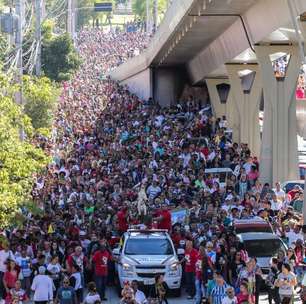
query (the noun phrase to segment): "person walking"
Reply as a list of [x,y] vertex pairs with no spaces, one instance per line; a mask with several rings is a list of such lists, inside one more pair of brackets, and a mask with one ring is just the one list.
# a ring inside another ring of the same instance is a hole
[[168,304],[168,301],[166,297],[167,291],[167,287],[165,282],[164,281],[163,275],[159,274],[155,276],[155,283],[152,287],[150,291],[150,296],[151,302],[158,304]]
[[277,279],[275,283],[276,286],[279,287],[279,292],[280,300],[282,304],[289,304],[293,303],[294,292],[294,288],[297,284],[297,280],[295,274],[291,271],[291,267],[288,263],[284,263],[282,266],[282,270]]
[[268,294],[268,298],[269,304],[272,304],[273,299],[275,303],[275,304],[279,304],[280,303],[279,298],[278,288],[275,285],[275,283],[279,274],[279,272],[277,266],[278,261],[276,257],[273,257],[271,261],[271,265],[268,276],[267,276],[266,280],[265,284],[266,283]]
[[32,273],[31,264],[31,259],[27,254],[26,248],[22,248],[21,253],[22,254],[18,257],[16,257],[16,262],[20,269],[19,278],[21,281],[22,288],[26,291],[28,297],[30,296],[31,288],[31,277]]
[[4,273],[5,273],[7,269],[7,264],[6,266],[7,260],[13,260],[15,259],[12,251],[10,250],[9,245],[6,241],[2,241],[1,244],[2,250],[0,250],[0,300],[5,299],[6,294],[5,289],[5,287],[3,281]]
[[134,292],[134,296],[137,303],[138,304],[146,304],[148,303],[145,295],[142,291],[138,289],[138,282],[137,280],[133,280],[131,286]]
[[53,282],[51,278],[47,275],[45,274],[46,270],[45,266],[40,266],[38,270],[39,274],[34,277],[32,284],[31,289],[34,293],[33,299],[35,304],[47,304],[48,302],[53,300]]
[[105,294],[106,285],[108,273],[108,263],[112,258],[111,254],[109,252],[106,247],[106,243],[103,239],[100,243],[100,250],[96,251],[92,258],[92,262],[94,270],[94,277],[97,289],[102,301],[107,301]]
[[99,293],[97,291],[96,284],[94,282],[90,282],[88,285],[88,293],[85,298],[84,300],[84,304],[94,304],[98,301],[102,301],[101,300]]
[[210,295],[210,303],[213,304],[221,304],[224,297],[225,298],[227,294],[227,292],[226,294],[228,288],[230,287],[225,281],[220,272],[216,272],[216,274],[215,278],[216,284],[213,288]]
[[76,294],[74,288],[70,286],[70,283],[69,278],[65,277],[63,280],[63,285],[59,287],[55,300],[55,304],[75,304],[77,303]]
[[82,277],[81,273],[80,268],[78,265],[74,264],[71,269],[72,273],[70,277],[70,283],[73,288],[74,288],[76,295],[77,300],[77,304],[78,304],[82,303],[83,299],[83,288]]
[[198,255],[198,251],[197,250],[193,248],[193,242],[189,240],[186,243],[185,257],[184,257],[183,261],[185,261],[185,266],[184,270],[185,270],[186,290],[188,295],[188,299],[193,299],[193,298],[195,294],[195,282],[196,264]]

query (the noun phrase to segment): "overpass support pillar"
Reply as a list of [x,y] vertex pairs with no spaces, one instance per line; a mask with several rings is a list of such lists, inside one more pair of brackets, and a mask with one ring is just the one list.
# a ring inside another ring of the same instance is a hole
[[187,75],[185,70],[180,68],[168,68],[159,68],[153,69],[153,92],[154,100],[158,102],[161,107],[170,107],[176,104],[183,91],[185,85],[187,81],[186,76]]
[[[255,46],[256,54],[262,72],[264,95],[264,121],[260,163],[260,177],[263,182],[275,183],[277,181],[284,181],[290,179],[298,179],[298,173],[297,133],[296,105],[295,91],[300,67],[299,47],[295,45],[287,45],[277,46]],[[275,78],[274,70],[271,62],[270,55],[281,52],[291,55],[286,71],[285,77],[279,78]]]
[[[239,117],[237,114],[237,108],[231,92],[229,81],[228,79],[214,78],[207,78],[206,83],[212,107],[213,113],[218,119],[225,115],[229,126],[233,131],[233,141],[238,143],[240,138],[239,129]],[[220,94],[218,88],[219,86],[223,86],[223,90]],[[226,86],[230,87],[227,90]]]
[[[247,65],[235,64],[228,64],[226,67],[229,77],[232,93],[238,110],[239,120],[240,139],[240,143],[247,143],[252,152],[252,155],[259,156],[260,152],[260,137],[259,114],[259,107],[262,96],[262,87],[261,72],[258,65],[251,64]],[[243,77],[240,73],[244,71],[250,72]]]

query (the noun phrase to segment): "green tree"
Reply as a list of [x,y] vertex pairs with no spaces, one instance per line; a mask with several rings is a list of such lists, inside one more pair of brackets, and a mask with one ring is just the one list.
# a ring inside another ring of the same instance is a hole
[[[132,8],[135,15],[142,20],[145,20],[146,18],[146,0],[132,0]],[[158,0],[158,11],[159,19],[161,19],[165,12],[167,8],[167,1],[169,0]],[[153,14],[153,6],[154,2],[153,0],[149,0],[150,9],[150,13]]]
[[[95,12],[92,8],[94,7],[94,3],[97,2],[112,2],[113,4],[113,9],[115,8],[118,3],[124,3],[128,0],[98,0],[100,1],[92,0],[79,0],[78,3],[78,7],[81,8],[78,12],[77,24],[77,28],[79,29],[86,25],[93,24],[95,25],[95,20],[99,19],[99,20],[104,18],[106,21],[106,17],[111,13],[107,12]],[[86,9],[82,9],[86,7],[89,7]]]
[[[78,11],[77,25],[78,30],[91,22],[91,20],[95,20],[99,15],[99,13],[93,11],[95,10],[91,9],[94,7],[94,0],[79,0],[78,2],[78,6],[81,8],[83,8]],[[86,9],[84,8],[87,7]]]
[[72,75],[79,67],[81,63],[79,57],[76,52],[71,38],[68,34],[61,34],[63,35],[56,36],[49,40],[44,40],[42,47],[42,67],[44,74],[52,80],[59,81],[68,80]]
[[24,111],[31,119],[32,125],[36,130],[42,128],[50,129],[52,124],[54,111],[59,95],[59,90],[48,78],[44,77],[40,78],[25,76],[23,83],[23,90],[26,103],[25,102]]
[[51,40],[53,36],[53,33],[55,24],[53,20],[48,19],[44,21],[42,25],[42,32],[43,42],[47,42]]
[[[49,160],[45,154],[41,149],[37,148],[31,144],[31,138],[33,131],[30,120],[22,111],[21,107],[15,103],[13,98],[14,94],[14,88],[11,84],[11,79],[0,73],[0,143],[0,228],[9,226],[15,223],[21,213],[20,208],[31,201],[31,192],[33,185],[33,175],[45,167]],[[25,141],[20,141],[19,132],[22,126],[26,135]]]

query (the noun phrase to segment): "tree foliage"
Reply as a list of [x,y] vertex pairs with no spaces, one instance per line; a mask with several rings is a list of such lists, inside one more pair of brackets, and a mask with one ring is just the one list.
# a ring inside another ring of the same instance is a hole
[[[41,170],[48,162],[48,158],[42,150],[33,146],[30,141],[33,131],[29,117],[22,112],[22,108],[14,102],[14,87],[12,86],[9,78],[3,74],[0,74],[0,143],[0,228],[6,227],[17,221],[20,211],[20,207],[30,202],[31,198],[30,194],[33,183],[33,175]],[[23,141],[20,140],[19,133],[22,126],[27,138]]]
[[[135,15],[139,18],[143,20],[147,19],[146,18],[146,1],[144,0],[132,0],[132,8]],[[158,0],[158,13],[159,17],[163,15],[165,12],[167,8],[167,0]],[[150,12],[152,16],[153,14],[153,10],[154,0],[149,0]]]
[[80,66],[80,60],[74,48],[72,40],[68,34],[64,34],[52,37],[50,40],[44,40],[42,47],[42,67],[44,74],[52,80],[59,81],[68,80],[72,75]]
[[79,29],[86,25],[90,24],[93,21],[100,18],[106,17],[106,15],[109,15],[109,12],[95,12],[92,8],[94,7],[94,3],[97,2],[110,2],[113,4],[113,8],[115,8],[117,4],[122,3],[124,3],[128,0],[102,0],[98,1],[94,0],[78,0],[78,4],[80,8],[88,7],[88,9],[80,9],[78,12],[77,24],[77,28]]
[[59,96],[59,90],[47,77],[37,78],[26,76],[25,75],[23,83],[23,89],[24,95],[26,102],[24,107],[24,111],[31,119],[32,124],[35,129],[39,129],[44,128],[48,129],[51,128],[56,102]]
[[82,28],[84,26],[89,24],[92,19],[96,19],[97,18],[99,14],[91,9],[91,7],[94,7],[95,0],[79,0],[78,2],[78,6],[83,8],[88,7],[87,9],[82,9],[78,11],[77,26],[78,29]]

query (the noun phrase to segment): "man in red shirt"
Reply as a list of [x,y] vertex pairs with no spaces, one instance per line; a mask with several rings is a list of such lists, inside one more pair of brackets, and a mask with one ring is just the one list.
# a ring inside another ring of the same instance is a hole
[[175,226],[173,230],[173,232],[171,236],[172,241],[173,241],[175,248],[178,248],[180,246],[180,242],[183,238],[180,231],[180,227],[179,226]]
[[158,211],[157,214],[158,217],[154,219],[158,222],[158,229],[166,229],[169,231],[171,231],[172,226],[171,221],[171,214],[168,209],[167,204],[163,204],[162,209],[163,210]]
[[128,222],[127,217],[128,217],[127,213],[127,209],[126,206],[122,206],[119,212],[117,212],[118,228],[120,235],[127,231],[128,227]]
[[205,296],[205,294],[203,294],[203,290],[202,273],[202,265],[203,257],[205,253],[205,247],[202,245],[200,245],[196,260],[195,269],[195,279],[196,297],[196,303],[200,303],[203,296]]
[[194,297],[195,293],[195,280],[196,264],[198,257],[198,252],[197,250],[193,248],[193,242],[187,239],[186,243],[185,256],[183,260],[184,262],[185,260],[185,268],[186,290],[188,295],[188,299],[192,299]]
[[100,249],[95,252],[91,260],[93,265],[94,271],[94,279],[96,284],[97,290],[100,296],[102,301],[108,301],[105,297],[105,291],[108,273],[108,262],[113,259],[112,256],[106,248],[106,240],[104,239],[100,241]]

